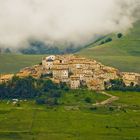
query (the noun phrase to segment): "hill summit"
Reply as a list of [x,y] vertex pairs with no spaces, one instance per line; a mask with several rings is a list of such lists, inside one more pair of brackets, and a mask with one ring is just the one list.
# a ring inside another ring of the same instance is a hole
[[[139,85],[140,83],[140,75],[139,73],[135,73],[121,72],[117,69],[112,67],[106,66],[101,63],[96,61],[97,60],[89,59],[75,55],[53,55],[45,57],[44,57],[41,64],[33,66],[34,67],[27,67],[23,69],[15,75],[22,78],[23,77],[31,76],[35,78],[45,78],[50,79],[54,82],[59,83],[65,83],[69,85],[71,89],[76,89],[82,87],[86,87],[92,90],[104,90],[105,88],[105,83],[109,85],[110,80],[117,79],[122,79],[125,84],[125,85],[129,85],[133,83],[133,85]],[[10,80],[14,75],[1,75],[0,80],[1,82]]]

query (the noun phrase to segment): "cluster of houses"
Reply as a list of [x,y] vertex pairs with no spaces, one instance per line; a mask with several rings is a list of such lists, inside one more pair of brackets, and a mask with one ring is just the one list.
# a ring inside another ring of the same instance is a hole
[[104,65],[94,60],[81,57],[74,55],[55,55],[57,56],[52,55],[44,58],[43,57],[42,63],[43,73],[46,74],[51,75],[53,81],[61,82],[65,82],[70,85],[70,86],[72,89],[76,89],[82,86],[86,86],[90,89],[95,90],[105,90],[104,83],[109,81],[111,79],[120,79],[118,78],[124,79],[124,82],[128,85],[129,85],[133,82],[135,84],[140,84],[140,74],[136,73],[130,73],[124,72],[126,73],[121,72],[117,69],[110,67]]
[[[136,84],[140,85],[140,74],[138,73],[121,72],[117,69],[110,67],[104,65],[94,60],[85,58],[84,57],[80,57],[76,55],[50,55],[52,56],[44,57],[42,60],[42,64],[33,66],[34,67],[28,67],[23,69],[18,73],[15,75],[21,77],[26,77],[30,75],[34,77],[34,78],[47,77],[51,79],[53,81],[58,83],[63,82],[67,83],[72,89],[76,89],[80,87],[84,87],[85,86],[93,90],[105,90],[104,83],[109,81],[111,79],[119,79],[119,78],[123,79],[126,85],[130,85],[133,82],[136,86]],[[4,81],[9,79],[4,79],[4,75],[0,77],[0,82]],[[13,76],[11,75],[10,79]]]

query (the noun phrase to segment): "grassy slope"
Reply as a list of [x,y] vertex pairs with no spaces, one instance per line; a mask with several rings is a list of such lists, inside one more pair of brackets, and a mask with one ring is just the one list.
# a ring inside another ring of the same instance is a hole
[[10,55],[6,54],[0,54],[0,73],[14,73],[18,71],[22,68],[33,65],[40,63],[42,59],[43,55],[20,55],[8,54]]
[[136,140],[140,138],[140,108],[140,93],[124,93],[118,92],[114,94],[119,96],[120,100],[113,104],[118,105],[129,105],[125,108],[126,112],[123,110],[117,110],[111,111],[107,108],[99,108],[96,110],[91,110],[85,109],[81,107],[80,110],[65,110],[65,104],[58,107],[52,108],[46,108],[46,106],[35,105],[33,101],[21,103],[21,107],[15,107],[10,104],[6,104],[6,101],[0,102],[0,140],[41,140],[100,140]]
[[112,35],[110,36],[114,39],[113,40],[112,42],[101,45],[97,45],[102,41],[100,41],[95,44],[90,45],[89,47],[80,51],[79,54],[87,57],[94,58],[102,62],[107,65],[113,66],[122,70],[123,71],[131,71],[140,72],[140,21],[133,26],[135,27],[128,32],[123,38],[119,39],[114,35],[113,37]]

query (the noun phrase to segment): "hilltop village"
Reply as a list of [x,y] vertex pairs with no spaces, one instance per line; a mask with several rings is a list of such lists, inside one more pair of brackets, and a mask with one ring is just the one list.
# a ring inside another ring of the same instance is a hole
[[[44,57],[41,64],[30,67],[27,67],[23,69],[15,75],[22,78],[23,77],[31,76],[35,78],[40,78],[42,77],[51,79],[53,82],[58,83],[63,82],[67,83],[70,87],[72,89],[76,89],[82,87],[87,87],[92,90],[104,90],[105,88],[104,84],[105,82],[109,82],[110,79],[123,79],[123,80],[126,85],[130,85],[133,82],[134,85],[140,85],[140,73],[138,73],[120,72],[119,70],[112,67],[106,66],[92,59],[89,59],[75,55],[50,55],[52,56]],[[0,75],[0,82],[5,82],[10,80],[14,75],[15,74],[8,74],[6,75]]]

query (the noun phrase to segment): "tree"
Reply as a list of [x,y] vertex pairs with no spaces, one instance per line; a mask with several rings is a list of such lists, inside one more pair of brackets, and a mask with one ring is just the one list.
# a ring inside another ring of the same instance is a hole
[[68,85],[64,82],[60,82],[59,87],[61,90],[68,91],[69,89]]
[[102,41],[101,41],[100,45],[104,44],[106,42]]
[[58,105],[58,101],[57,98],[48,98],[46,102],[47,105],[51,106]]
[[37,98],[36,101],[36,103],[40,105],[45,104],[46,100],[45,98]]
[[108,87],[108,85],[105,81],[104,85],[106,90],[117,90],[120,91],[118,90],[123,91],[140,91],[140,85],[135,85],[133,82],[129,84],[131,85],[127,86],[126,86],[122,79],[114,79],[109,81],[110,85]]
[[0,99],[5,99],[9,97],[9,93],[8,90],[9,92],[8,88],[5,83],[1,83],[3,84],[0,84]]
[[8,48],[6,48],[4,51],[4,53],[8,53],[6,54],[11,53],[11,50]]
[[90,97],[86,97],[85,100],[85,102],[90,103],[92,102],[92,99]]
[[51,101],[55,101],[53,103],[57,104],[57,99],[61,97],[62,95],[62,91],[66,91],[70,89],[67,89],[67,85],[65,83],[57,84],[53,83],[51,80],[35,79],[33,77],[29,76],[30,77],[21,78],[14,76],[11,80],[5,83],[0,83],[0,99],[9,99],[13,98],[22,99],[36,99],[36,103],[41,104],[42,104],[46,103],[49,98]]
[[124,35],[122,33],[118,33],[117,36],[119,38],[120,38]]
[[48,97],[53,98],[60,98],[62,94],[61,91],[56,90],[52,90],[48,93]]
[[58,84],[53,83],[51,80],[48,80],[44,82],[43,86],[44,92],[50,91],[52,89],[56,90],[57,88],[58,90]]
[[112,38],[108,38],[104,41],[107,43],[112,41]]

